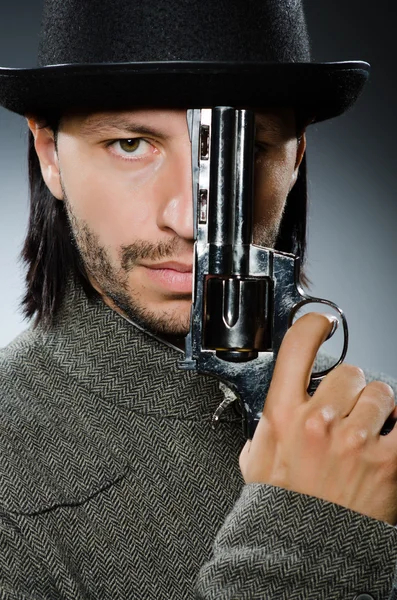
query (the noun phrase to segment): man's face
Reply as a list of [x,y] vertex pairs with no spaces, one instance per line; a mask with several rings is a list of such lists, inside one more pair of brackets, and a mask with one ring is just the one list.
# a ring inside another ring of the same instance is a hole
[[[107,112],[65,117],[61,123],[55,147],[50,131],[36,128],[33,121],[29,122],[36,139],[36,147],[41,163],[44,178],[52,193],[65,203],[74,237],[93,285],[112,307],[161,334],[184,335],[188,331],[191,302],[193,246],[193,231],[191,151],[185,110],[150,110]],[[255,165],[254,243],[274,247],[287,195],[296,179],[297,169],[304,150],[304,141],[298,144],[293,111],[285,110],[257,113],[257,151]]]

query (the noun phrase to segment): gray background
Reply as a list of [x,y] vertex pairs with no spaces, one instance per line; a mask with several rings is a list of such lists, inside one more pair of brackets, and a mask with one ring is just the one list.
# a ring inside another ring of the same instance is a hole
[[[343,307],[349,321],[351,336],[348,360],[363,367],[387,372],[397,377],[397,363],[394,343],[397,321],[395,309],[397,287],[395,274],[397,207],[395,199],[396,115],[397,96],[394,83],[396,54],[394,29],[395,15],[391,13],[392,2],[383,0],[368,4],[359,0],[307,0],[306,5],[314,58],[318,61],[360,59],[369,61],[373,67],[371,81],[365,93],[353,110],[343,117],[311,128],[308,135],[308,155],[310,187],[309,252],[308,273],[312,281],[311,294],[331,299]],[[27,222],[26,126],[23,120],[0,108],[0,270],[1,292],[0,346],[6,345],[17,333],[26,327],[18,311],[18,303],[23,291],[23,274],[18,258]],[[35,66],[42,0],[0,0],[0,66]],[[340,338],[327,343],[329,352],[336,354],[339,348]]]

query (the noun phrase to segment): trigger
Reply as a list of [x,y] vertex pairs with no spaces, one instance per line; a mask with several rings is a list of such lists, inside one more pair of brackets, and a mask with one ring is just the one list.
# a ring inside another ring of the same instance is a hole
[[228,406],[237,400],[236,394],[227,386],[223,382],[219,382],[219,389],[223,392],[224,396],[224,400],[220,404],[214,413],[212,419],[211,423],[212,429],[215,430],[219,423],[221,414],[223,413]]

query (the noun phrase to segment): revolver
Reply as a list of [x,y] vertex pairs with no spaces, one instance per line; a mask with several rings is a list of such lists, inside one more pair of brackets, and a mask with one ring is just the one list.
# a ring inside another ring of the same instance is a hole
[[[312,394],[326,374],[344,360],[348,344],[348,328],[345,315],[334,302],[305,295],[299,283],[300,261],[295,255],[253,244],[253,227],[255,128],[255,116],[253,111],[228,107],[216,107],[211,109],[188,109],[188,124],[192,150],[193,203],[194,215],[194,250],[192,303],[189,334],[185,337],[185,356],[179,367],[216,377],[228,386],[237,397],[241,411],[245,437],[252,438],[261,415],[272,377],[277,355],[283,338],[300,308],[311,303],[320,303],[332,307],[340,316],[343,325],[344,341],[342,353],[338,361],[327,370],[312,374],[308,391]],[[214,417],[216,423],[220,415],[219,408]]]

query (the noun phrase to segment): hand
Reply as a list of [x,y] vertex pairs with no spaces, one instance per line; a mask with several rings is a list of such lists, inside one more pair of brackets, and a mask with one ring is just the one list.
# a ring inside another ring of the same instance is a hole
[[388,416],[397,418],[393,390],[386,384],[378,381],[367,384],[362,370],[343,363],[328,374],[311,398],[307,391],[316,353],[331,331],[331,321],[325,315],[310,313],[297,320],[285,335],[277,360],[273,377],[262,415],[252,440],[247,442],[240,456],[240,467],[246,483],[266,483],[321,498],[394,525],[397,520],[397,426],[385,437],[379,434]]

